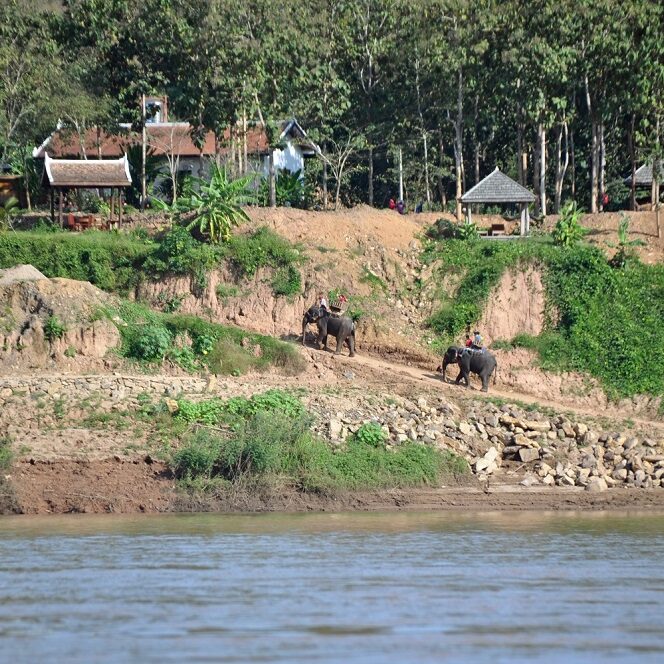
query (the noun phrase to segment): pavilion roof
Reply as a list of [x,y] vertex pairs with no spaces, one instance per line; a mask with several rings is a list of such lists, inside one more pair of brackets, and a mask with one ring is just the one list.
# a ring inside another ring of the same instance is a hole
[[52,159],[46,152],[45,157],[45,171],[48,178],[48,182],[51,187],[103,188],[118,187],[127,187],[131,185],[131,180],[128,161],[126,155],[119,159]]
[[460,200],[465,203],[531,203],[535,201],[535,196],[527,189],[503,173],[497,167],[494,171],[465,193]]
[[[653,173],[653,166],[644,164],[636,170],[635,174],[636,176],[636,187],[649,187],[652,185]],[[631,186],[632,175],[631,174],[622,180],[627,186]]]

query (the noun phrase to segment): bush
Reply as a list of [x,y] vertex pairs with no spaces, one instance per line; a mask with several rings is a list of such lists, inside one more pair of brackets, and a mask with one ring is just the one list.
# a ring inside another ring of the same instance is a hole
[[11,439],[7,436],[0,436],[0,471],[5,471],[9,469],[13,463],[14,457],[11,445]]
[[334,451],[326,444],[312,435],[309,429],[310,419],[299,400],[276,389],[248,399],[232,399],[225,403],[215,399],[199,404],[181,401],[177,417],[204,417],[214,426],[230,420],[234,422],[231,433],[221,438],[209,433],[196,433],[173,457],[173,466],[178,478],[221,477],[234,482],[246,477],[261,478],[283,477],[305,491],[328,492],[342,490],[429,485],[436,485],[443,474],[459,475],[468,471],[467,462],[451,453],[442,454],[432,447],[410,443],[391,451],[385,448],[383,431],[374,422],[363,426],[342,450]]
[[160,325],[149,325],[138,329],[132,336],[129,346],[129,356],[141,360],[151,361],[160,360],[164,358],[170,347],[172,340],[172,336],[166,328]]
[[273,291],[276,295],[292,296],[300,293],[302,289],[302,283],[300,271],[292,265],[288,265],[277,270],[271,284]]
[[261,227],[249,235],[232,236],[225,250],[227,258],[233,263],[243,276],[252,277],[259,268],[268,266],[277,268],[289,266],[302,260],[299,250],[292,245],[288,241],[266,227]]
[[353,441],[363,445],[368,445],[372,447],[381,447],[385,445],[387,435],[380,425],[374,422],[370,422],[362,425],[360,427],[355,433],[352,438]]
[[583,236],[584,230],[580,223],[582,212],[577,206],[575,202],[570,202],[564,206],[552,234],[555,244],[564,247],[570,247],[575,245]]
[[222,438],[205,430],[200,430],[187,439],[186,443],[174,453],[171,464],[175,475],[178,479],[194,479],[200,477],[211,477],[216,463],[220,455],[224,442]]
[[63,337],[66,332],[66,327],[58,317],[54,315],[50,315],[44,323],[44,337],[50,342],[52,342]]

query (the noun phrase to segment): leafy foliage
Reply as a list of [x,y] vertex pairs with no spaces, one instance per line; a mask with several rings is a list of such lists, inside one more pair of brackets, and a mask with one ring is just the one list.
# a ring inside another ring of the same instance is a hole
[[583,236],[584,230],[580,223],[582,212],[577,206],[575,202],[569,202],[562,210],[560,216],[552,233],[553,241],[558,245],[564,247],[570,247],[575,245]]
[[636,259],[628,262],[622,270],[612,270],[601,250],[588,246],[556,246],[543,238],[514,243],[480,243],[472,245],[453,240],[429,245],[424,255],[427,261],[439,260],[439,275],[455,275],[459,282],[454,296],[440,293],[441,307],[428,322],[441,336],[441,346],[455,340],[480,318],[484,304],[506,268],[522,269],[528,264],[542,267],[547,297],[548,318],[545,332],[538,338],[522,337],[511,342],[537,349],[544,368],[555,370],[575,370],[589,373],[599,378],[607,391],[616,396],[627,396],[639,393],[662,394],[664,390],[664,338],[661,334],[661,322],[664,318],[664,267],[643,265]]
[[287,267],[302,261],[302,256],[299,250],[286,240],[267,227],[261,227],[250,234],[233,236],[225,249],[225,254],[242,275],[249,277],[253,276],[259,268],[268,266],[278,268]]
[[[172,465],[177,476],[186,479],[221,477],[232,482],[248,477],[259,478],[282,477],[288,479],[303,490],[323,492],[369,488],[436,485],[443,474],[462,474],[468,470],[466,462],[451,454],[442,454],[428,445],[405,444],[390,452],[385,446],[384,432],[376,424],[364,425],[342,450],[335,452],[323,441],[313,436],[310,430],[310,418],[301,402],[295,397],[277,389],[249,398],[231,399],[225,402],[215,399],[195,404],[181,400],[176,418],[185,418],[188,423],[201,423],[215,428],[200,431],[189,437],[173,456]],[[219,432],[224,423],[231,426],[226,435]]]
[[[310,206],[312,196],[311,187],[304,178],[301,169],[294,172],[284,169],[279,169],[276,175],[275,183],[276,199],[276,205],[284,207],[307,208]],[[267,206],[269,203],[269,188],[268,181],[265,177],[261,182],[259,197],[262,204]]]
[[213,163],[210,181],[195,178],[177,200],[176,209],[179,215],[184,219],[188,230],[196,229],[201,236],[213,244],[230,241],[231,229],[249,218],[242,206],[255,200],[255,193],[249,188],[253,177],[246,177],[230,180],[225,169]]
[[51,342],[63,337],[66,332],[66,327],[58,317],[54,315],[50,315],[46,320],[44,324],[44,334],[46,339]]

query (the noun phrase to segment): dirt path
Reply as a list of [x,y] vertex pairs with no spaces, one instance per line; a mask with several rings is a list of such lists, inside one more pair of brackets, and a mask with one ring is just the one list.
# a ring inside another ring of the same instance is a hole
[[[458,397],[465,397],[467,392],[474,397],[480,397],[484,394],[474,385],[471,377],[471,390],[467,390],[451,382],[444,383],[441,375],[432,370],[426,370],[416,367],[392,363],[372,356],[362,355],[357,355],[353,358],[342,355],[335,359],[352,370],[353,364],[359,364],[373,371],[382,372],[387,376],[393,377],[392,381],[388,378],[385,382],[391,382],[399,376],[424,383],[446,391]],[[650,427],[664,433],[664,422],[643,418],[636,417],[630,412],[613,408],[610,413],[600,413],[597,409],[585,408],[558,401],[550,400],[524,393],[497,389],[491,386],[489,396],[518,401],[523,403],[537,405],[544,408],[549,408],[563,413],[567,412],[593,418],[600,416],[614,420],[629,419],[636,423]]]

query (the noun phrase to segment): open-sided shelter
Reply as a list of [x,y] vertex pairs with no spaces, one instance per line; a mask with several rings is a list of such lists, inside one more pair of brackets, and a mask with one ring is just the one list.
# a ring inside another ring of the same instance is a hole
[[528,235],[530,219],[527,205],[535,201],[535,196],[527,189],[504,174],[497,167],[494,171],[465,193],[460,200],[466,205],[466,219],[468,224],[472,222],[471,204],[520,204],[521,212],[520,234],[524,236]]
[[119,159],[86,160],[82,159],[53,159],[46,153],[44,159],[45,172],[50,190],[51,210],[51,218],[55,220],[55,194],[58,193],[58,219],[62,228],[63,224],[64,198],[67,191],[73,189],[105,189],[110,190],[110,222],[122,224],[123,202],[123,189],[132,185],[128,161],[126,155]]

